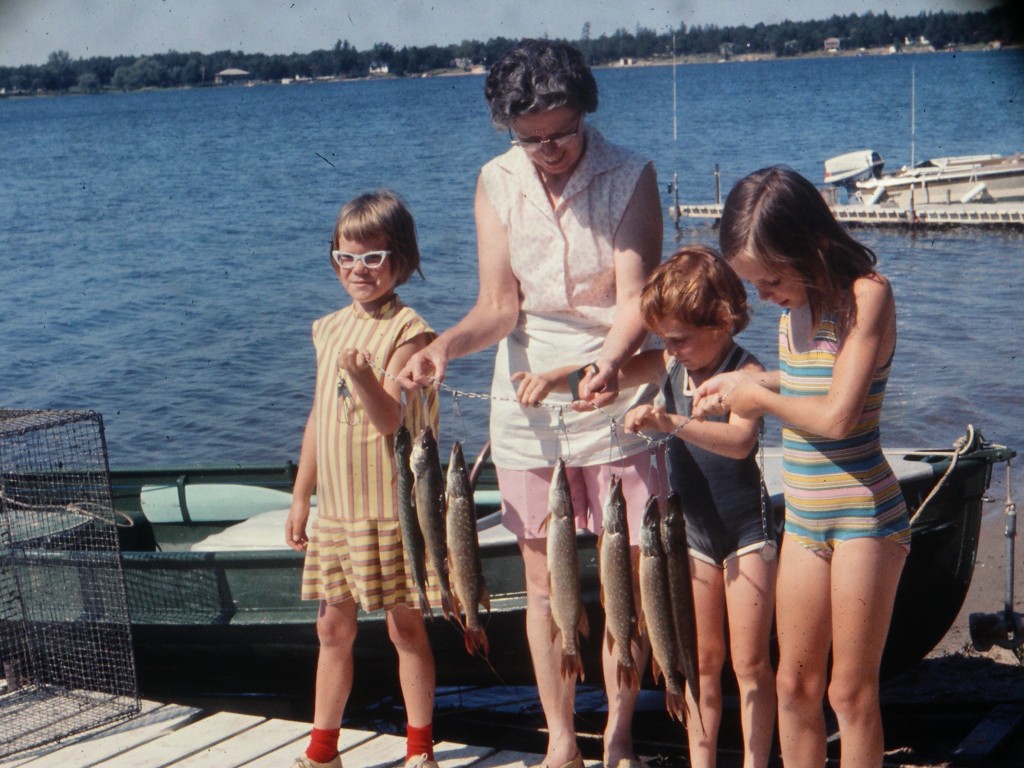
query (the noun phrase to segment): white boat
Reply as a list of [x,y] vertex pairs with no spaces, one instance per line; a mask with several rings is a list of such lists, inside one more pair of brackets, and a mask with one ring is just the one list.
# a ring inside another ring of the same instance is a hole
[[932,205],[1024,202],[1024,152],[1007,155],[969,155],[931,158],[911,167],[905,166],[895,173],[883,174],[884,160],[874,150],[860,150],[825,160],[825,183],[847,189],[851,200],[867,205],[884,205],[906,210]]

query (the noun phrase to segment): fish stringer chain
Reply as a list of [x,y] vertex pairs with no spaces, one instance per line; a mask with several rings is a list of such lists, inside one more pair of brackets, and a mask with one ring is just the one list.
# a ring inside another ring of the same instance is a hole
[[[453,403],[459,398],[497,401],[522,405],[518,399],[484,393],[469,392],[452,387],[436,377],[430,377],[430,383],[453,396]],[[667,443],[669,438],[675,435],[694,419],[691,414],[669,434],[656,438],[639,431],[634,434],[646,443],[649,449],[657,449]],[[557,412],[558,429],[564,434],[568,453],[569,449],[568,428],[564,419],[564,404],[540,401],[536,406],[546,408]],[[623,427],[621,421],[597,405],[593,409],[602,415],[609,421],[612,444],[610,450],[619,445],[618,428]],[[375,363],[364,353],[369,366],[388,380],[401,384],[399,379]]]
[[774,538],[769,536],[768,528],[767,507],[768,502],[767,495],[767,485],[765,475],[764,440],[765,426],[762,418],[758,431],[758,463],[760,482],[758,490],[761,507],[761,517],[764,543],[760,551],[762,560],[768,563],[776,561],[778,546]]

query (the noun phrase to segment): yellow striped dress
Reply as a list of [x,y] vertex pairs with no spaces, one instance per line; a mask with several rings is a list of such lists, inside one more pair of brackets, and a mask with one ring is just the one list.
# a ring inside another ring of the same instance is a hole
[[[840,541],[861,537],[883,537],[909,547],[910,537],[908,511],[897,480],[881,449],[879,421],[891,360],[875,370],[863,410],[854,429],[843,439],[828,439],[784,425],[782,432],[783,450],[783,476],[786,512],[785,534],[796,538],[802,545],[828,559]],[[789,311],[784,309],[779,326],[780,390],[782,395],[797,397],[828,394],[839,345],[834,318],[824,318],[817,327],[811,347],[805,352],[795,352],[791,337]]]
[[[434,336],[426,322],[396,297],[369,314],[354,304],[314,321],[312,330],[317,363],[314,415],[317,431],[317,517],[311,529],[302,578],[302,598],[324,600],[331,604],[354,598],[365,612],[401,605],[418,605],[410,568],[406,567],[398,517],[397,474],[393,436],[378,432],[352,393],[336,363],[340,350],[354,348],[369,354],[376,369],[385,370],[396,349],[421,335]],[[436,390],[425,390],[426,395],[409,397],[402,421],[414,437],[428,424],[437,434],[439,416]],[[432,605],[441,605],[435,574],[428,568],[428,597]]]

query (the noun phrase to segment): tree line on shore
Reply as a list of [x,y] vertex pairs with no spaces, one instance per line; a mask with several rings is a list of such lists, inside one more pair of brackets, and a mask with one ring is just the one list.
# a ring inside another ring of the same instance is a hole
[[[46,64],[0,67],[0,94],[97,93],[109,90],[200,86],[214,84],[218,72],[231,68],[244,70],[253,81],[277,81],[285,79],[358,78],[378,71],[402,77],[489,64],[516,42],[500,36],[484,42],[474,40],[445,46],[396,47],[385,42],[363,51],[340,39],[331,49],[285,55],[221,51],[209,54],[170,52],[139,57],[123,56],[74,59],[64,50],[51,53]],[[822,51],[825,39],[836,38],[844,51],[886,47],[897,49],[926,42],[935,49],[992,43],[1011,45],[1024,43],[1024,14],[1018,4],[1007,2],[984,12],[938,12],[895,18],[887,13],[835,16],[825,20],[719,27],[712,25],[687,26],[682,22],[675,31],[661,33],[639,26],[632,33],[622,28],[610,35],[591,36],[589,21],[583,24],[580,40],[573,41],[595,66],[626,60],[669,60],[673,54],[683,56],[756,54],[783,57]]]

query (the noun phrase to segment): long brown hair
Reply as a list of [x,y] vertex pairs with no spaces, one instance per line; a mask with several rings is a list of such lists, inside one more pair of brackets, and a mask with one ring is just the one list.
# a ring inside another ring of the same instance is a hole
[[800,276],[806,290],[813,323],[817,325],[825,313],[837,312],[840,329],[848,327],[853,309],[848,293],[855,279],[874,273],[877,257],[871,249],[855,240],[835,218],[819,192],[811,182],[791,169],[782,165],[758,170],[737,182],[726,199],[720,224],[720,244],[724,257],[729,260],[744,253],[755,259],[769,272],[777,274],[787,271]]

